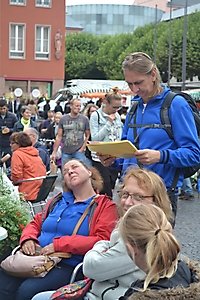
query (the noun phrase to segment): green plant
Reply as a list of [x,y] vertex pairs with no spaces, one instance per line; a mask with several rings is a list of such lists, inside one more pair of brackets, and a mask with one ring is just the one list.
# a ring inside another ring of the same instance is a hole
[[0,242],[0,255],[2,255],[4,251],[9,248],[12,249],[18,245],[22,230],[29,221],[30,219],[30,215],[24,201],[20,199],[19,193],[17,192],[12,184],[7,177],[5,173],[1,169],[0,174],[0,226],[4,227],[8,232],[8,237]]

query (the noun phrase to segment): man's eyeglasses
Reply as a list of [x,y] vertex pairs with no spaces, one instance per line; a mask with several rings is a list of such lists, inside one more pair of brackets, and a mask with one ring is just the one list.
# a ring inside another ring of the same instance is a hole
[[10,145],[17,144],[19,143],[16,142],[10,142]]
[[130,197],[132,201],[134,200],[139,201],[143,201],[147,198],[154,198],[154,197],[153,195],[145,196],[132,193],[130,193],[126,191],[125,191],[121,193],[121,198],[126,200],[127,199]]

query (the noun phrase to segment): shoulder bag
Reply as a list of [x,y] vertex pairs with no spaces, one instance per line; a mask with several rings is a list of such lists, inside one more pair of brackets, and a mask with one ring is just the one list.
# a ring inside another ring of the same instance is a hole
[[[31,256],[25,254],[20,250],[15,253],[9,256],[1,262],[1,268],[7,273],[13,276],[18,277],[43,277],[54,267],[60,262],[62,258],[70,258],[72,253],[56,252],[52,253],[48,255],[36,255]],[[72,235],[76,234],[94,202],[95,197],[87,207],[79,220],[76,225],[73,231]]]

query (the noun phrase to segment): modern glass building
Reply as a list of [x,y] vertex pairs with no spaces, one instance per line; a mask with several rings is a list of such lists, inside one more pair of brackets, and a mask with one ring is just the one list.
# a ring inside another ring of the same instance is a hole
[[159,22],[163,14],[163,11],[155,8],[136,5],[100,4],[83,4],[79,5],[67,5],[67,16],[70,16],[84,28],[83,31],[99,35],[104,34],[108,34],[112,35],[115,34],[132,32],[138,27],[151,23]]

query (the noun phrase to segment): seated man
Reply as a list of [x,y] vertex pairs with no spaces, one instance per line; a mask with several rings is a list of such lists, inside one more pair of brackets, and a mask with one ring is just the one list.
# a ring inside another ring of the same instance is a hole
[[26,128],[24,132],[30,137],[32,144],[32,146],[36,148],[38,151],[41,158],[43,162],[46,167],[46,171],[49,171],[50,169],[50,157],[48,152],[38,141],[39,136],[39,132],[34,128]]

